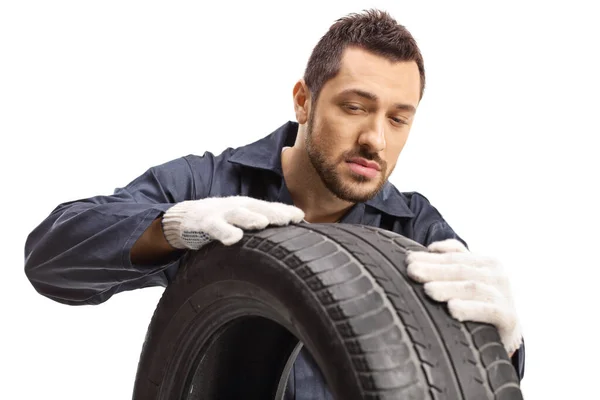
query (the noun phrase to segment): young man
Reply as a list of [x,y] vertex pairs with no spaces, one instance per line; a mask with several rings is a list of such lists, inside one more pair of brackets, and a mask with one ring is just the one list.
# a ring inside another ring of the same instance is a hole
[[[424,284],[428,295],[439,301],[447,301],[450,312],[456,319],[492,323],[496,327],[521,379],[524,371],[524,351],[519,325],[505,274],[488,258],[471,254],[464,243],[425,197],[417,193],[401,193],[388,181],[406,141],[425,87],[424,65],[419,48],[409,32],[385,12],[371,11],[337,20],[317,44],[308,62],[304,77],[293,88],[293,101],[297,122],[289,122],[259,141],[236,149],[227,149],[221,154],[189,155],[152,168],[112,195],[95,197],[61,204],[29,235],[26,244],[25,273],[38,292],[56,301],[72,305],[102,303],[116,293],[148,286],[166,286],[174,278],[183,252],[198,249],[212,239],[230,245],[241,239],[244,229],[262,229],[269,225],[283,225],[302,221],[355,223],[379,227],[396,232],[427,246],[432,252],[414,252],[407,258],[409,275]],[[328,398],[321,376],[308,355],[302,353],[293,372],[293,391],[304,398]]]

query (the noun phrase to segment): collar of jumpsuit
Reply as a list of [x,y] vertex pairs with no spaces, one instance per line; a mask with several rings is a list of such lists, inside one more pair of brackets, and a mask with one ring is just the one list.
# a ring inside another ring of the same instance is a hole
[[[237,164],[247,167],[271,171],[277,173],[283,179],[283,173],[281,165],[281,155],[285,148],[293,146],[298,132],[298,123],[289,121],[269,135],[257,141],[237,149],[228,161]],[[361,223],[366,207],[371,207],[381,212],[397,217],[414,217],[414,213],[409,208],[407,198],[388,181],[376,196],[364,203],[358,203],[339,221],[347,223]],[[280,201],[292,204],[289,193],[283,183]]]

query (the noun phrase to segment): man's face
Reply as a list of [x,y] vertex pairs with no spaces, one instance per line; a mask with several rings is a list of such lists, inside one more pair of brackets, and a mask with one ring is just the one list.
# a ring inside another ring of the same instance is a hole
[[382,57],[358,48],[347,48],[343,54],[340,72],[323,86],[318,98],[318,103],[311,106],[306,129],[306,145],[309,158],[326,187],[340,199],[352,202],[363,202],[375,196],[394,169],[399,155],[406,142],[420,98],[420,76],[416,62],[399,62],[393,63]]

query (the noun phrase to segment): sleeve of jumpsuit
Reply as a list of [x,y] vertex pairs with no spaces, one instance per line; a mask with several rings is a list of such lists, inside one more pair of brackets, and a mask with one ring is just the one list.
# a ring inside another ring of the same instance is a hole
[[[425,197],[417,193],[412,196],[410,206],[416,216],[414,222],[415,226],[429,227],[425,229],[415,229],[418,233],[420,230],[420,236],[417,240],[427,246],[434,242],[453,238],[459,240],[468,248],[467,243],[460,237],[455,232],[445,220],[436,208],[431,205]],[[520,381],[523,379],[525,366],[525,347],[523,342],[518,350],[512,356],[511,361]]]
[[102,195],[60,204],[28,235],[25,245],[25,274],[38,293],[60,303],[71,305],[89,305],[102,303],[118,292],[153,286],[166,286],[169,279],[165,269],[175,269],[184,251],[175,252],[172,258],[162,265],[133,265],[130,259],[130,252],[133,245],[152,222],[175,203],[196,198],[207,193],[212,177],[213,157],[209,152],[202,157],[182,157],[151,168],[122,188],[117,188],[112,195]]

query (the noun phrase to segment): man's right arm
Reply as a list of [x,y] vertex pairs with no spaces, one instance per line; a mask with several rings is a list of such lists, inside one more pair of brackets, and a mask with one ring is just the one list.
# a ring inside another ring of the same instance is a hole
[[171,246],[166,239],[162,227],[162,216],[155,219],[139,238],[132,247],[130,253],[131,263],[139,265],[162,265],[177,253],[181,251]]
[[61,204],[28,235],[25,245],[25,272],[32,285],[42,295],[61,303],[72,305],[100,304],[118,292],[151,286],[165,286],[169,283],[166,271],[176,269],[183,251],[173,251],[168,247],[160,228],[160,218],[166,211],[177,203],[206,196],[212,179],[214,158],[209,152],[202,157],[194,158],[194,172],[186,158],[180,158],[149,169],[125,187],[116,189],[112,195],[91,197]]

